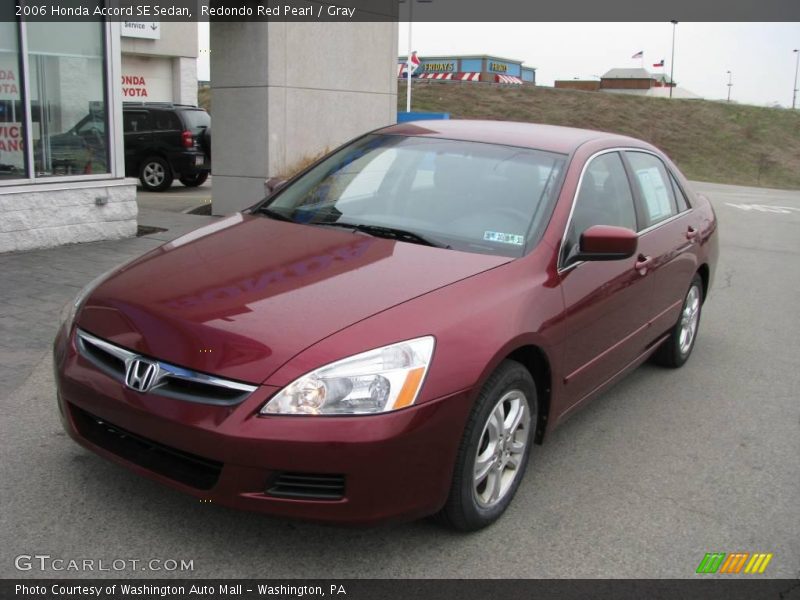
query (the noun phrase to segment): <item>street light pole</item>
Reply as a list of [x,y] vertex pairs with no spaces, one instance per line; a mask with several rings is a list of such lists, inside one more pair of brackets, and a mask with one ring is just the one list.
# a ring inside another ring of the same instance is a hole
[[732,80],[732,73],[729,69],[727,72],[729,76],[729,80],[727,85],[728,87],[728,91],[727,102],[730,103],[731,96]]
[[796,105],[796,98],[798,90],[798,84],[797,86],[798,78],[798,67],[800,67],[800,49],[794,49],[793,52],[797,55],[796,60],[796,66],[794,82],[793,91],[792,109],[794,110]]
[[675,32],[678,21],[674,20],[669,21],[673,24],[672,41],[671,64],[670,77],[670,81],[669,98],[672,98],[673,94],[674,81],[673,77],[674,73],[674,61],[675,39]]

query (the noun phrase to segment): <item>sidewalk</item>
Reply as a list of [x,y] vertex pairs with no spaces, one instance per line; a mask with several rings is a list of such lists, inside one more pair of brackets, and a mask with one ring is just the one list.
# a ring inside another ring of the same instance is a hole
[[69,245],[51,249],[5,254],[0,254],[0,381],[1,397],[11,393],[25,381],[44,353],[49,351],[59,325],[62,308],[91,280],[117,265],[210,222],[216,221],[216,217],[201,216],[139,208],[139,225],[166,228],[167,231],[130,239]]

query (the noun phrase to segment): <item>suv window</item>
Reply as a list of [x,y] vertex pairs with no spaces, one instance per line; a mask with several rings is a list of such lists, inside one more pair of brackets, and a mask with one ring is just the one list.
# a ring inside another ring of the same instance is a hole
[[569,260],[578,252],[580,236],[585,230],[594,225],[611,225],[637,230],[636,216],[633,199],[629,183],[620,155],[614,152],[601,155],[592,160],[585,172],[581,182],[567,234],[565,238],[563,264],[568,264]]
[[642,152],[636,152],[628,151],[627,156],[630,163],[643,200],[647,227],[651,226],[678,213],[671,181],[665,167],[661,160],[654,155]]
[[180,116],[182,117],[187,129],[195,133],[202,129],[210,126],[210,115],[204,110],[189,109],[180,111]]
[[76,133],[80,135],[103,134],[105,130],[105,121],[102,117],[95,115],[91,115],[85,119],[76,127]]
[[151,111],[155,130],[162,131],[179,131],[183,129],[182,125],[178,117],[172,112],[160,110]]
[[126,111],[123,113],[124,133],[135,133],[150,130],[149,121],[149,115],[145,112],[132,112]]

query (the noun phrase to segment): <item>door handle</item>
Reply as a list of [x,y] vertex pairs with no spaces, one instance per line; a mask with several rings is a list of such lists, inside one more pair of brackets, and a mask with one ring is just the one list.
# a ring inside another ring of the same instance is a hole
[[649,256],[645,256],[640,254],[637,259],[635,263],[635,269],[642,275],[646,275],[648,268],[653,264],[653,258]]
[[689,226],[687,230],[685,235],[688,240],[694,240],[698,234],[698,232],[693,226]]

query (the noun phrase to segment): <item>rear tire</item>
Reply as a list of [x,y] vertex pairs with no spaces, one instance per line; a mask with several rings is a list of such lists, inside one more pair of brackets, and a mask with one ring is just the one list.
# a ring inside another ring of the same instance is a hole
[[523,477],[529,457],[537,421],[538,407],[535,383],[528,370],[516,361],[505,360],[490,377],[482,389],[467,423],[458,452],[449,496],[444,507],[437,515],[438,520],[449,527],[462,531],[474,531],[490,525],[502,515],[511,502]]
[[688,359],[693,349],[699,328],[703,299],[703,284],[700,276],[695,274],[685,297],[680,316],[677,322],[670,332],[669,336],[653,355],[653,362],[662,366],[673,368],[681,367]]
[[208,178],[209,172],[201,172],[190,175],[185,175],[180,177],[179,180],[184,186],[189,187],[196,187],[200,186],[205,183]]
[[144,189],[148,191],[157,192],[166,191],[172,184],[174,177],[172,170],[168,162],[163,158],[156,156],[151,156],[143,161],[140,167],[139,178]]

